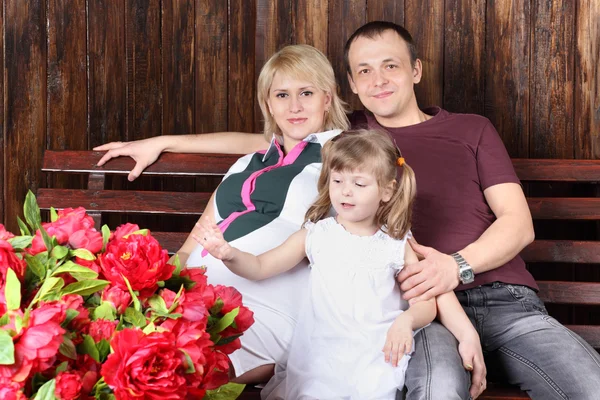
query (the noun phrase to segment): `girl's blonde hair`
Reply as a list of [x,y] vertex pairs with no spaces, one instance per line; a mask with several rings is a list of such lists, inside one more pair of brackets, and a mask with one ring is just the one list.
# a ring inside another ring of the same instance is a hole
[[274,134],[281,135],[281,132],[269,110],[267,102],[269,98],[270,90],[276,71],[291,78],[307,81],[313,84],[319,89],[331,95],[331,106],[325,117],[323,130],[341,129],[346,130],[350,126],[347,116],[346,103],[341,100],[337,93],[337,85],[333,68],[324,54],[314,47],[307,45],[290,45],[283,48],[272,56],[263,67],[258,78],[257,89],[258,100],[264,119],[264,135],[269,142]]
[[411,228],[412,207],[416,193],[416,184],[414,172],[411,167],[399,160],[401,155],[398,149],[387,133],[374,130],[360,130],[342,133],[325,144],[322,150],[323,167],[318,182],[318,197],[306,214],[305,220],[315,222],[329,216],[332,204],[329,194],[330,175],[332,171],[353,171],[358,169],[372,173],[376,178],[380,191],[394,181],[393,193],[389,202],[381,202],[376,215],[376,224],[382,227],[392,238],[399,239],[403,238]]

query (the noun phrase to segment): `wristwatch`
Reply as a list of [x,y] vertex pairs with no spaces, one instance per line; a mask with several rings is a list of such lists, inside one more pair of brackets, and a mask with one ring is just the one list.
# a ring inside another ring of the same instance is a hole
[[458,274],[459,279],[462,284],[468,284],[473,282],[475,278],[475,275],[473,270],[469,263],[457,252],[450,254],[454,259],[458,265],[459,269]]

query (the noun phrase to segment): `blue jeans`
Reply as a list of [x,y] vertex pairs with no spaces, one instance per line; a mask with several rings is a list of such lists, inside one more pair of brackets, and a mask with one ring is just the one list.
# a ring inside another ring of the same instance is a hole
[[[455,293],[480,336],[488,373],[488,380],[508,383],[518,386],[534,399],[566,399],[583,400],[600,398],[600,356],[589,344],[548,315],[543,303],[534,291],[529,287],[497,283]],[[470,376],[464,370],[457,348],[457,342],[453,335],[436,321],[415,336],[416,350],[409,364],[406,379],[406,399],[469,399]]]

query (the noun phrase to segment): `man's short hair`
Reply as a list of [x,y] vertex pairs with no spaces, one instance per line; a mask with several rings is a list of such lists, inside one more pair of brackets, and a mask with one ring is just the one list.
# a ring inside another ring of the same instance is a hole
[[396,32],[404,41],[408,48],[411,60],[411,64],[413,67],[417,59],[417,54],[415,45],[412,36],[404,27],[389,21],[372,21],[362,26],[355,31],[346,42],[344,50],[344,62],[348,74],[352,75],[349,60],[349,50],[352,43],[359,38],[363,37],[365,38],[372,39],[376,36],[381,36],[385,32],[389,30]]

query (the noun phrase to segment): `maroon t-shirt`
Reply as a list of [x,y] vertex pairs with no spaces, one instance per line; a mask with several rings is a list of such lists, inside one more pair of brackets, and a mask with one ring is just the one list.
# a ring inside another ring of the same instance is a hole
[[[454,114],[437,107],[423,110],[434,118],[415,125],[399,128],[387,128],[380,125],[370,112],[355,111],[350,118],[353,128],[383,129],[392,135],[406,160],[415,172],[417,185],[417,196],[414,208],[412,231],[418,242],[448,254],[458,251],[477,240],[496,218],[485,199],[483,192],[486,188],[503,183],[520,183],[504,145],[496,130],[487,118],[471,114]],[[458,286],[457,291],[497,281],[512,284],[524,285],[538,289],[531,274],[526,270],[524,261],[518,255],[502,266],[489,271],[477,274],[472,284]]]

